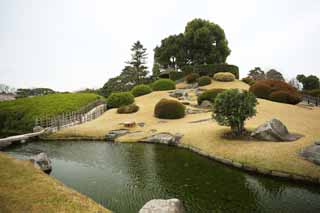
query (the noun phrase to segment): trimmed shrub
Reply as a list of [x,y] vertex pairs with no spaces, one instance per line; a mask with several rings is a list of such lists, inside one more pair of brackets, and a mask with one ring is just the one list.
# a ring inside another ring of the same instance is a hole
[[155,92],[156,91],[173,90],[175,89],[175,85],[174,81],[173,81],[169,79],[160,79],[156,81],[152,84],[152,87]]
[[187,74],[193,72],[199,73],[202,76],[206,75],[211,76],[212,76],[216,73],[221,72],[229,72],[235,75],[236,78],[239,79],[239,69],[237,66],[228,64],[209,64],[205,65],[187,65],[183,67],[182,68],[183,72],[184,72]]
[[235,80],[235,78],[234,74],[233,74],[229,72],[220,72],[215,74],[214,74],[213,78],[215,79],[213,80],[225,82],[230,82]]
[[152,92],[152,88],[151,90],[150,86],[142,84],[140,85],[138,85],[134,87],[131,91],[132,94],[136,97],[148,94]]
[[301,96],[297,90],[297,89],[285,82],[276,80],[260,80],[250,87],[250,91],[254,93],[257,97],[266,99],[278,102],[292,104],[296,104],[300,102],[301,100]]
[[242,81],[247,84],[251,86],[252,85],[256,83],[257,82],[253,79],[249,77],[244,77],[246,78],[242,78]]
[[178,101],[170,99],[161,99],[156,105],[154,111],[154,113],[155,117],[165,119],[176,119],[183,118],[185,115],[185,106],[181,103]]
[[289,91],[281,90],[283,91],[276,91],[271,93],[269,98],[270,98],[271,102],[272,101],[283,103],[294,104],[298,104],[302,100],[300,95],[298,93],[294,93]]
[[134,96],[129,92],[115,92],[117,93],[112,93],[107,99],[107,107],[110,108],[116,108],[127,105],[132,104],[134,101]]
[[199,86],[203,86],[211,84],[212,81],[210,77],[208,76],[203,76],[197,79],[198,83]]
[[242,136],[245,132],[245,127],[244,129],[245,120],[256,115],[256,110],[257,100],[255,96],[250,92],[237,90],[238,89],[230,89],[232,90],[227,90],[219,94],[215,100],[214,109],[212,117],[221,125],[226,126],[230,126],[233,134],[237,136]]
[[212,102],[210,103],[214,103],[217,96],[219,94],[225,91],[225,89],[211,89],[213,90],[209,90],[204,92],[200,95],[199,94],[197,101],[199,106],[202,102],[206,100]]
[[256,83],[250,87],[249,91],[253,93],[256,97],[261,98],[268,99],[270,94],[271,94],[272,90],[272,89],[269,85],[261,83]]
[[192,74],[188,74],[185,79],[187,83],[195,83],[200,76],[198,73],[190,73]]
[[180,80],[181,79],[185,77],[185,73],[183,72],[171,71],[169,74],[169,78],[174,81]]
[[135,104],[129,104],[131,105],[123,106],[122,106],[117,109],[117,113],[121,114],[125,114],[134,113],[138,111],[139,110],[139,106],[138,106]]

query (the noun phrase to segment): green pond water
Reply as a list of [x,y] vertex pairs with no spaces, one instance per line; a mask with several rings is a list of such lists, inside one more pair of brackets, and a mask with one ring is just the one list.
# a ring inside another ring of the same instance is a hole
[[11,146],[6,152],[18,158],[24,159],[39,152],[46,152],[52,161],[53,169],[51,175],[70,187],[86,195],[114,212],[125,213],[136,213],[148,201],[152,199],[160,199],[177,198],[182,200],[187,211],[196,213],[223,212],[306,212],[320,212],[320,187],[312,185],[303,185],[282,180],[253,175],[225,166],[186,150],[162,145],[146,144],[124,144],[100,142],[41,142],[37,141],[21,145]]

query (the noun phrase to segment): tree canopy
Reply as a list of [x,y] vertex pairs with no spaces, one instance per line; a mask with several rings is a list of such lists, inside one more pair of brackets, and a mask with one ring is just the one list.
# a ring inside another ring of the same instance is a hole
[[296,76],[297,80],[303,84],[303,88],[304,90],[308,90],[319,89],[320,87],[320,82],[318,77],[313,75],[306,76],[302,74]]
[[[195,19],[187,23],[184,33],[181,33],[177,35],[171,35],[161,41],[161,45],[156,47],[154,50],[155,54],[155,61],[165,68],[176,66],[181,68],[183,65],[192,64],[190,65],[208,64],[225,63],[227,58],[231,51],[228,46],[228,42],[225,36],[224,30],[218,25],[214,23],[207,20],[199,19]],[[177,60],[171,61],[170,59],[173,56]]]

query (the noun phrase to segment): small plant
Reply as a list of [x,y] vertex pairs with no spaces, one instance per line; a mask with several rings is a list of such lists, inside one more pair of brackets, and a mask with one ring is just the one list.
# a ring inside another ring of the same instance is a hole
[[183,118],[185,115],[185,106],[181,103],[178,101],[170,99],[161,99],[156,105],[154,111],[154,113],[155,117],[165,119],[176,119]]
[[271,93],[270,96],[270,100],[273,101],[282,103],[295,104],[299,104],[297,103],[301,102],[301,97],[296,93],[295,93],[288,91],[282,90],[284,91],[276,91]]
[[133,103],[134,101],[134,96],[129,92],[118,92],[116,93],[112,93],[107,99],[107,107],[110,108],[117,108],[119,107],[128,105]]
[[121,114],[125,114],[134,113],[138,111],[139,110],[139,106],[138,106],[135,104],[129,104],[131,105],[123,106],[122,106],[117,109],[117,113]]
[[243,78],[242,77],[242,81],[247,84],[251,86],[252,85],[256,83],[256,82],[253,78],[247,77]]
[[254,94],[250,92],[244,91],[240,91],[236,89],[230,89],[232,90],[227,90],[223,92],[218,95],[215,101],[215,105],[213,113],[213,118],[221,125],[226,126],[230,126],[232,131],[233,135],[238,136],[242,136],[245,132],[244,124],[247,119],[256,115],[256,110],[257,100]]
[[224,89],[210,89],[212,90],[208,90],[199,95],[197,101],[200,106],[202,102],[206,100],[212,102],[210,103],[214,103],[217,96],[219,94],[224,91],[226,90]]
[[214,74],[213,78],[215,79],[213,80],[225,82],[230,82],[235,80],[235,75],[229,72],[220,72],[215,74]]
[[211,84],[211,82],[212,82],[210,77],[208,76],[203,76],[199,78],[198,78],[197,82],[198,80],[198,85],[201,86],[205,86]]
[[152,88],[151,90],[150,86],[143,84],[139,85],[138,85],[134,87],[131,91],[132,94],[136,97],[148,94],[152,92]]
[[173,81],[169,79],[160,79],[158,80],[154,82],[153,81],[152,87],[154,91],[160,91],[169,90],[173,90],[175,89],[175,85],[174,81]]
[[186,81],[188,84],[193,83],[195,83],[199,77],[200,77],[198,73],[191,73],[187,75],[185,79],[186,79]]

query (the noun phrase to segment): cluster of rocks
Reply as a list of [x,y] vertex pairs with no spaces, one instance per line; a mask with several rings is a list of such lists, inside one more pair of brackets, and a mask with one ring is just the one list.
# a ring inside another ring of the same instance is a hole
[[158,133],[153,135],[152,135],[148,137],[142,139],[141,142],[151,143],[155,143],[171,145],[175,145],[179,144],[181,139],[183,136],[182,134],[178,133],[174,134],[174,135],[170,133]]
[[253,132],[252,132],[251,136],[257,139],[266,141],[285,142],[291,141],[295,141],[301,138],[302,136],[303,135],[290,133],[287,128],[280,120],[276,119],[271,119],[273,120],[268,121],[260,126]]
[[184,213],[185,211],[185,210],[181,201],[178,199],[173,198],[173,199],[164,200],[162,199],[157,199],[151,200],[144,205],[140,210],[139,213]]
[[116,138],[124,135],[129,133],[130,131],[127,129],[115,129],[117,130],[112,130],[106,134],[105,138],[107,141],[111,141],[111,142],[115,141]]
[[188,100],[188,94],[187,90],[183,89],[176,89],[178,90],[171,91],[169,92],[169,96],[174,97],[172,98],[176,98],[180,100]]
[[320,140],[318,140],[312,145],[307,147],[299,153],[300,155],[301,156],[307,160],[315,164],[320,165]]
[[43,171],[48,174],[52,171],[52,166],[51,162],[46,153],[42,152],[36,155],[31,157],[30,160],[33,163],[34,167]]

